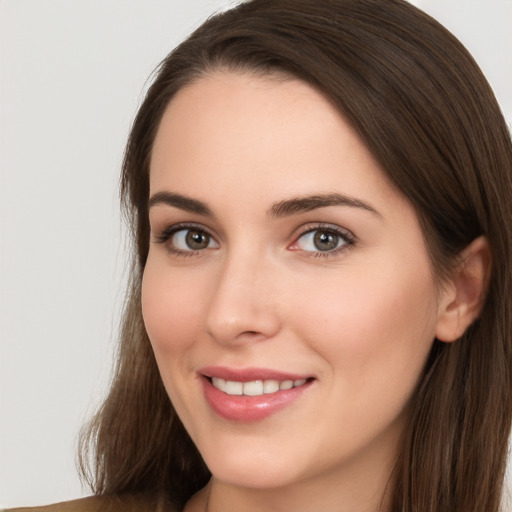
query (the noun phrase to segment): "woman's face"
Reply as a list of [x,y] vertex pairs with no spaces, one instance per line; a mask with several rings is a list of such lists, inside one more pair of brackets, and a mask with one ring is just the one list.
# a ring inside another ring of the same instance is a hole
[[142,312],[166,390],[185,426],[216,479],[236,486],[271,488],[347,474],[384,479],[388,477],[410,399],[435,336],[439,299],[417,217],[411,205],[389,182],[355,132],[322,96],[303,82],[217,72],[180,91],[167,108],[155,140],[150,173],[150,205],[151,243],[143,280]]

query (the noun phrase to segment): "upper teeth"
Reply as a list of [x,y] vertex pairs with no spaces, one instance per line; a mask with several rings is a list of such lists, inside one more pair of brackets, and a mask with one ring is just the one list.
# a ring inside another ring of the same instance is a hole
[[260,395],[274,393],[280,390],[287,390],[305,384],[306,379],[295,380],[286,380],[282,381],[274,380],[259,380],[244,382],[231,381],[212,376],[212,383],[214,387],[230,395],[237,395],[258,396]]

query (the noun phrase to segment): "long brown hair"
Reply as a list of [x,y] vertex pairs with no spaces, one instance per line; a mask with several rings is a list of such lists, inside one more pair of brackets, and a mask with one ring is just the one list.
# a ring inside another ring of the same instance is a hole
[[[134,241],[134,258],[116,368],[109,395],[82,436],[82,469],[97,494],[141,493],[156,496],[180,508],[192,494],[206,484],[210,474],[175,413],[162,384],[141,316],[140,285],[149,246],[148,202],[149,186],[149,164],[154,138],[166,106],[180,88],[218,69],[265,74],[284,73],[305,81],[327,97],[356,130],[398,189],[411,201],[419,216],[435,273],[441,282],[449,273],[461,250],[482,233],[488,239],[494,259],[487,297],[480,317],[457,342],[448,344],[436,340],[410,407],[411,412],[392,480],[392,512],[497,512],[500,504],[512,410],[512,151],[510,135],[491,89],[473,59],[456,38],[434,20],[403,0],[253,0],[209,19],[163,61],[134,122],[126,150],[120,191]],[[85,469],[89,452],[90,470]]]

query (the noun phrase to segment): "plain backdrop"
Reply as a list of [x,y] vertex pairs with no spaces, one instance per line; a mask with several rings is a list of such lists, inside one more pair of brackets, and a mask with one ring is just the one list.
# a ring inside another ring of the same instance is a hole
[[[235,2],[211,0],[0,0],[0,507],[49,503],[86,495],[91,492],[81,488],[74,465],[76,436],[81,424],[99,402],[107,386],[122,300],[126,251],[118,209],[117,183],[124,143],[149,76],[161,59],[185,36],[210,14]],[[490,80],[510,124],[512,117],[512,0],[421,0],[414,2],[445,24],[468,46]]]

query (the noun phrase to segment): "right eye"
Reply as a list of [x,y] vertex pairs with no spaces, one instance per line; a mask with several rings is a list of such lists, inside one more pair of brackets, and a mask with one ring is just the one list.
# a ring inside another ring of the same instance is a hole
[[214,246],[213,241],[209,234],[195,229],[183,229],[174,233],[171,238],[173,246],[180,250],[189,251],[193,251],[202,250]]
[[191,226],[192,227],[175,227],[167,230],[158,238],[158,242],[165,244],[170,252],[179,254],[200,252],[206,249],[218,248],[218,244],[208,232],[200,228]]

